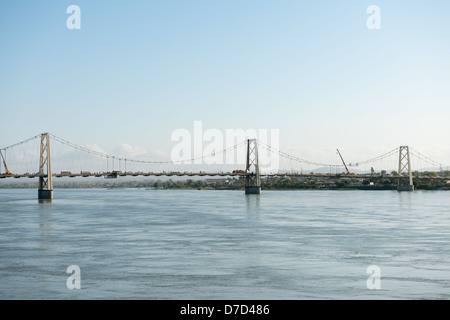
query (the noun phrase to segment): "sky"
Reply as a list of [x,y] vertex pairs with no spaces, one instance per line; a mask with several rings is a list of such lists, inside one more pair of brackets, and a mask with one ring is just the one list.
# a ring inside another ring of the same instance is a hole
[[[4,147],[44,132],[48,132],[82,146],[95,146],[109,153],[120,152],[124,157],[143,153],[147,158],[168,159],[176,143],[170,139],[176,130],[185,129],[194,134],[194,121],[201,121],[203,130],[216,129],[224,133],[228,129],[278,130],[280,150],[309,160],[340,163],[335,151],[338,147],[350,162],[369,159],[402,145],[408,145],[439,162],[450,165],[450,36],[450,1],[391,1],[222,0],[94,1],[72,0],[45,1],[1,0],[0,8],[0,146]],[[80,7],[80,29],[68,29],[66,21],[73,14],[66,11],[71,4]],[[366,11],[370,5],[378,5],[380,29],[368,29],[367,21],[372,15]]]

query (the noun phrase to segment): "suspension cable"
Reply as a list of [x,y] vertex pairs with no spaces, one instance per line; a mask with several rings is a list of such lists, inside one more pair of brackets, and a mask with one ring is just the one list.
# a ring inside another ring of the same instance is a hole
[[350,163],[347,165],[353,167],[357,166],[370,163],[377,161],[379,161],[393,155],[394,154],[398,152],[398,148],[396,148],[386,153],[374,158],[367,160],[354,163]]
[[411,151],[412,154],[417,157],[421,160],[427,162],[427,163],[441,168],[444,167],[450,167],[443,165],[443,164],[431,159],[428,157],[422,154],[416,150],[410,147]]
[[97,151],[75,144],[64,139],[58,137],[52,134],[51,133],[52,138],[61,143],[69,146],[76,149],[99,156],[104,157],[108,159],[110,158],[127,161],[129,162],[151,164],[160,164],[181,163],[190,161],[194,161],[206,158],[215,156],[237,148],[247,142],[243,141],[235,145],[214,153],[210,155],[204,155],[197,157],[195,157],[188,159],[173,161],[156,161],[142,160],[130,159],[122,157],[116,156]]
[[290,160],[296,161],[302,163],[314,165],[318,166],[335,167],[343,167],[343,165],[329,164],[325,164],[311,161],[303,159],[275,149],[272,147],[258,140],[258,144],[259,144],[264,148],[265,148],[269,151],[277,154]]
[[14,147],[20,145],[27,143],[41,136],[41,134],[40,134],[38,135],[37,135],[33,137],[29,138],[25,140],[14,144],[3,148],[0,149],[2,150],[6,150]]
[[[203,159],[216,156],[238,148],[247,143],[247,139],[232,146],[216,152],[214,152],[208,155],[203,155],[182,160],[172,161],[155,161],[131,159],[115,156],[94,150],[75,144],[52,134],[50,134],[52,138],[61,143],[75,149],[109,159],[110,158],[121,161],[123,160],[126,168],[127,161],[129,162],[151,164],[168,164],[188,162],[194,162]],[[276,149],[265,143],[257,139],[259,145],[269,151],[287,159],[303,163],[318,166],[333,167],[337,168],[344,165],[328,164],[306,160],[289,154]],[[398,151],[398,147],[381,155],[368,160],[348,164],[349,167],[353,167],[381,160],[393,155]],[[412,154],[422,160],[432,165],[446,168],[450,167],[431,159],[414,149],[410,147]],[[14,147],[25,144],[40,137],[42,135],[40,134],[22,141],[0,149],[5,151]]]

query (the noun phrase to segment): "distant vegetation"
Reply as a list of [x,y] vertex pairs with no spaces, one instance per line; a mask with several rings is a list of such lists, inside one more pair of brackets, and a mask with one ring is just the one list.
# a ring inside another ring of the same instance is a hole
[[[97,178],[86,181],[82,179],[66,180],[65,181],[54,179],[54,188],[141,188],[164,189],[186,189],[209,190],[237,190],[244,189],[245,181],[244,177],[234,178],[219,178],[199,180],[190,179],[173,181],[172,179],[160,180],[149,179],[131,180],[122,180],[120,177],[116,179],[109,179]],[[370,179],[357,178],[357,176],[349,178],[323,177],[270,177],[262,178],[262,189],[265,190],[396,190],[397,186],[397,179],[391,178],[386,172],[382,172],[375,177]],[[450,190],[450,171],[443,171],[439,172],[428,172],[414,173],[415,177],[413,181],[416,190]],[[0,188],[37,188],[37,180],[27,181],[18,180],[8,184],[9,178],[1,181]],[[419,179],[418,176],[427,177],[426,179]],[[390,173],[396,175],[396,172]],[[440,177],[442,179],[434,179]]]

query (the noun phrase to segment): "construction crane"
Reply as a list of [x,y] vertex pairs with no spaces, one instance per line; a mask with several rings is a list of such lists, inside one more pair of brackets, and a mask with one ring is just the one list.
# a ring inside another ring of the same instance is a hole
[[12,175],[12,174],[9,170],[6,163],[5,159],[0,149],[0,154],[2,158],[3,163],[5,167],[6,173],[6,175]]
[[338,153],[341,159],[346,170],[348,174],[352,175],[355,173],[352,173],[348,170],[347,165],[346,165],[344,160],[341,154],[337,148],[337,153]]

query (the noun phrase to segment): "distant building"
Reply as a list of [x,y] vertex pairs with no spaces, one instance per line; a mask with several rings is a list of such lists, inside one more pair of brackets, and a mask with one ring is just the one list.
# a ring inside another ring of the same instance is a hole
[[228,183],[229,181],[229,179],[223,178],[214,178],[210,179],[206,179],[206,182],[209,183]]

